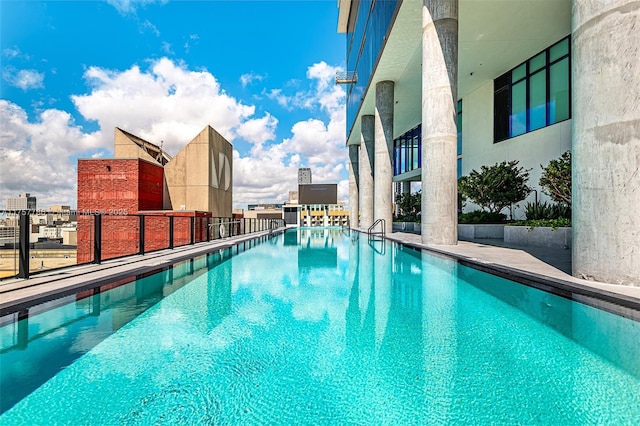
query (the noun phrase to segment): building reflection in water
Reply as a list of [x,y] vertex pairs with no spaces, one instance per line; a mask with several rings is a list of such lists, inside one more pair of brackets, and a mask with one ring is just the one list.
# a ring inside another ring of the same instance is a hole
[[[0,320],[0,352],[2,356],[2,367],[0,371],[0,389],[11,389],[11,392],[3,392],[0,401],[0,412],[4,411],[38,387],[44,378],[50,378],[162,299],[202,275],[206,273],[206,257],[200,257],[175,265],[171,268],[140,276],[127,278],[31,307],[22,311],[4,316]],[[220,316],[220,310],[216,308],[213,316]],[[230,304],[229,296],[226,303]]]

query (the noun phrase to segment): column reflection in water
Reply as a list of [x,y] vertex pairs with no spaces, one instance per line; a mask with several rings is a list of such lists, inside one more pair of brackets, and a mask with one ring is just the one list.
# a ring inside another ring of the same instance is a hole
[[457,339],[456,308],[457,289],[456,285],[457,263],[450,260],[437,257],[423,252],[422,257],[422,312],[424,364],[425,376],[424,380],[425,392],[425,417],[436,423],[446,423],[449,418],[448,414],[453,408],[454,402],[452,396],[455,383],[455,367],[457,363]]
[[389,313],[392,264],[391,258],[386,251],[385,241],[372,239],[369,242],[373,249],[374,275],[374,286],[373,295],[375,302],[375,335],[376,345],[379,349],[385,334]]
[[348,281],[351,285],[348,304],[345,317],[345,325],[346,343],[347,347],[358,347],[359,343],[359,331],[361,323],[362,315],[359,303],[360,303],[359,270],[360,266],[359,255],[360,252],[358,234],[355,232],[350,232],[349,245],[349,263],[347,276]]
[[368,244],[366,238],[361,237],[359,240],[359,252],[358,256],[359,260],[358,277],[358,305],[360,313],[360,324],[359,333],[360,343],[363,348],[373,348],[375,341],[375,291],[374,268],[374,252]]
[[218,265],[208,271],[207,278],[207,328],[210,330],[219,325],[225,317],[231,313],[232,297],[233,261],[229,259],[222,261],[215,262],[215,257],[220,258],[220,254],[214,254],[214,263]]

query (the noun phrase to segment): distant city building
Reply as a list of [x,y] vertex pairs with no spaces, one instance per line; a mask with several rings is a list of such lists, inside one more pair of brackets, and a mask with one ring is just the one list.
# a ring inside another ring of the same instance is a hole
[[74,210],[72,213],[70,206],[62,205],[54,205],[50,206],[48,216],[50,220],[48,223],[49,225],[53,224],[57,225],[61,225],[65,223],[74,222],[77,220],[76,212]]
[[337,204],[337,184],[298,184],[298,200],[299,204]]
[[[337,198],[337,184],[321,184],[299,183],[298,187],[298,191],[289,191],[289,201],[283,206],[283,216],[286,224],[312,227],[335,226],[346,226],[349,222],[349,211],[345,210],[344,206]],[[306,170],[311,181],[311,169],[299,169],[299,182],[301,175],[300,170]]]
[[5,199],[6,209],[9,210],[36,210],[36,197],[30,195],[30,193],[23,193],[16,197],[8,197]]
[[311,169],[309,168],[299,168],[298,171],[298,184],[311,184],[312,182],[312,178]]
[[266,210],[270,209],[272,210],[277,209],[281,209],[283,205],[280,203],[276,203],[274,204],[248,204],[247,209],[247,210],[251,211],[256,210]]

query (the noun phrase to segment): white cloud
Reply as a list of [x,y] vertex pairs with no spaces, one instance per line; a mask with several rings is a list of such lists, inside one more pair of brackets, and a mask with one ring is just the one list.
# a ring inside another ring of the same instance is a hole
[[44,87],[44,74],[32,69],[17,70],[11,67],[8,67],[3,70],[3,79],[12,85],[21,89],[25,90],[40,88]]
[[146,20],[139,24],[140,32],[143,33],[148,31],[152,33],[157,36],[160,36],[160,32],[158,28],[152,23],[148,20]]
[[76,163],[71,157],[90,152],[99,146],[99,141],[94,134],[86,134],[74,123],[72,117],[67,112],[51,109],[42,112],[35,123],[29,123],[26,113],[21,107],[5,100],[0,100],[0,120],[3,124],[0,128],[0,182],[2,201],[5,197],[16,196],[22,192],[29,192],[37,197],[39,207],[47,207],[52,204],[66,204],[75,205],[76,191]]
[[348,157],[345,145],[345,93],[342,87],[332,84],[336,68],[321,62],[310,67],[306,75],[312,83],[307,91],[299,91],[289,97],[282,89],[272,89],[264,94],[289,108],[302,108],[313,112],[313,117],[296,123],[291,128],[292,136],[277,144],[263,145],[254,145],[248,155],[243,157],[236,151],[234,158],[234,204],[240,206],[252,202],[269,202],[286,201],[289,191],[297,189],[297,167],[312,167],[313,183],[338,183],[338,196],[340,200],[348,200],[348,180],[344,179]]
[[255,107],[243,104],[225,93],[213,75],[205,71],[193,71],[166,58],[151,63],[151,68],[144,73],[137,65],[121,72],[92,67],[86,71],[85,77],[94,88],[89,94],[72,96],[72,100],[82,115],[87,119],[97,121],[105,133],[105,146],[111,143],[113,128],[117,126],[152,142],[158,143],[164,140],[164,147],[171,155],[175,154],[208,123],[231,142],[236,136],[236,129],[254,114]]
[[243,87],[245,87],[250,84],[257,81],[261,81],[266,77],[264,76],[259,74],[251,73],[245,73],[240,76],[240,81]]
[[138,6],[142,6],[143,7],[149,4],[158,3],[164,4],[168,2],[168,0],[106,0],[106,2],[116,8],[116,9],[121,15],[132,14],[136,12]]
[[193,71],[183,64],[164,58],[149,63],[147,70],[135,65],[125,70],[111,70],[92,66],[85,71],[85,78],[90,90],[70,97],[84,119],[96,122],[100,129],[93,133],[84,133],[68,112],[52,109],[43,110],[32,122],[21,107],[6,101],[0,101],[0,117],[3,125],[0,129],[0,197],[14,196],[21,192],[34,193],[41,200],[51,199],[51,204],[75,204],[75,188],[77,176],[75,157],[109,157],[113,146],[113,131],[116,126],[157,144],[161,143],[170,154],[175,154],[208,124],[233,143],[237,137],[252,143],[249,153],[234,149],[234,207],[246,207],[247,203],[286,201],[289,191],[297,189],[297,167],[312,167],[314,183],[339,183],[339,198],[345,200],[348,188],[345,177],[346,164],[344,90],[329,83],[331,67],[321,63],[308,68],[309,89],[295,94],[301,99],[298,104],[309,117],[292,125],[289,137],[279,140],[275,139],[279,120],[266,110],[259,118],[255,116],[256,108],[228,95],[213,75],[205,70]]
[[169,55],[173,55],[175,53],[172,49],[172,47],[170,43],[165,41],[163,42],[162,43],[162,51],[165,53]]
[[20,49],[16,47],[14,48],[7,48],[3,49],[3,55],[7,58],[12,59],[20,56],[21,54]]
[[275,100],[279,105],[287,109],[291,110],[294,108],[290,105],[292,102],[292,97],[285,96],[282,92],[282,89],[272,89],[268,91],[265,88],[262,92],[267,98]]
[[278,120],[267,112],[264,117],[256,119],[251,119],[246,121],[239,126],[237,130],[238,135],[248,141],[257,144],[261,144],[267,141],[275,139],[275,131],[277,126]]

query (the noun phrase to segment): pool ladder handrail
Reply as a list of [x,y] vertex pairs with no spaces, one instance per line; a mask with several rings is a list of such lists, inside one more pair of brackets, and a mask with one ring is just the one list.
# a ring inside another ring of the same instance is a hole
[[344,235],[345,234],[350,234],[350,221],[348,217],[345,224],[344,222],[341,226],[341,229]]
[[[386,225],[385,219],[378,219],[368,228],[367,232],[370,239],[375,237],[375,235],[379,235],[382,237],[386,236],[385,235]],[[379,231],[374,231],[375,227],[379,224],[381,225],[381,230]]]

